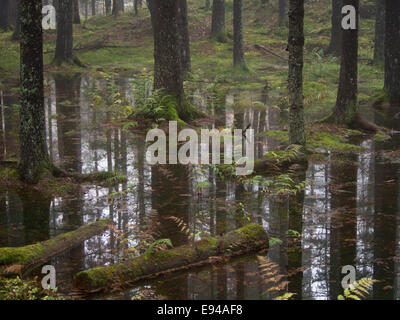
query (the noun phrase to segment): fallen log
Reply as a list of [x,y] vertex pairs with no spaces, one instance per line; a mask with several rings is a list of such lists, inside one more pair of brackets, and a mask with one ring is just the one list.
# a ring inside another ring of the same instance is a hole
[[50,258],[59,254],[67,250],[75,247],[85,240],[102,233],[113,223],[109,220],[105,219],[106,220],[100,220],[91,224],[83,226],[73,231],[62,234],[49,240],[21,247],[6,247],[0,248],[0,272],[6,275],[15,274],[20,274],[30,268],[46,261]]
[[268,237],[264,229],[259,224],[249,224],[244,227],[228,233],[220,237],[204,239],[193,244],[155,252],[128,259],[122,262],[112,265],[94,268],[77,273],[74,278],[74,285],[77,289],[88,293],[102,291],[108,288],[117,287],[145,279],[157,277],[157,276],[187,269],[225,261],[229,258],[256,251],[268,248]]
[[267,53],[274,56],[287,62],[288,60],[288,58],[282,56],[275,53],[271,50],[259,44],[255,44],[254,47],[259,50],[262,50]]

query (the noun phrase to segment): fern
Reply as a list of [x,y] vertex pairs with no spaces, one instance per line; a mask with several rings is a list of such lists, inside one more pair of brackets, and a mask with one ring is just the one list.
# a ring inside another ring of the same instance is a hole
[[367,299],[371,292],[373,287],[373,284],[380,281],[369,278],[362,278],[361,280],[357,281],[355,281],[351,284],[350,284],[349,288],[345,289],[343,295],[338,295],[338,300],[360,300]]
[[[278,293],[286,288],[289,282],[284,280],[285,275],[280,274],[280,270],[278,265],[267,258],[262,256],[258,256],[259,267],[261,276],[263,280],[263,283],[269,286],[267,290],[263,292],[263,294],[271,292],[275,292]],[[278,297],[274,299],[278,300],[287,300],[292,297],[295,293],[285,293],[284,295]]]
[[155,241],[146,249],[145,254],[146,255],[148,255],[156,251],[160,251],[165,250],[169,247],[173,247],[172,243],[170,239],[160,239]]

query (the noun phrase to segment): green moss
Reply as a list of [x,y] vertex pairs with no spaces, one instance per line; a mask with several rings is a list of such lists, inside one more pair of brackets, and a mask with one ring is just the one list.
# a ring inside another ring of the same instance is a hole
[[17,264],[24,264],[33,259],[39,256],[44,253],[44,249],[42,245],[38,244],[30,245],[24,247],[14,248],[0,248],[0,265]]
[[307,146],[315,150],[317,149],[321,149],[333,151],[358,151],[362,150],[362,147],[353,144],[347,143],[347,139],[339,135],[334,135],[327,132],[311,130],[307,132]]
[[235,231],[242,237],[244,236],[246,240],[251,241],[256,241],[261,239],[263,234],[265,234],[265,231],[262,226],[261,226],[257,224],[249,224]]

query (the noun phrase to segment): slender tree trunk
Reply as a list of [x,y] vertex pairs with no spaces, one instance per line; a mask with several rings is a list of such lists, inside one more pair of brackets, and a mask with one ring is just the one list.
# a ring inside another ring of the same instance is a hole
[[376,13],[375,34],[374,57],[374,62],[376,63],[383,62],[385,54],[384,55],[385,48],[384,50],[385,34],[385,0],[376,0]]
[[221,42],[225,42],[226,40],[225,29],[225,0],[213,0],[212,15],[211,32],[211,36]]
[[287,14],[287,10],[288,0],[279,0],[279,25],[282,26],[287,25],[287,19],[288,15]]
[[342,0],[332,0],[332,6],[331,29],[331,38],[329,46],[327,50],[327,53],[331,54],[334,56],[339,57],[341,54],[341,49],[342,43],[341,39],[342,35],[341,21],[342,17],[341,12],[343,6],[342,4]]
[[111,0],[105,0],[105,4],[106,14],[107,15],[111,14],[111,10],[112,4]]
[[358,29],[359,25],[358,21],[359,5],[359,0],[344,0],[342,5],[352,5],[356,10],[356,29],[342,30],[342,44],[341,63],[339,85],[336,104],[333,115],[335,123],[348,125],[353,122],[357,113],[358,75]]
[[49,164],[49,160],[46,141],[44,99],[43,74],[43,51],[42,28],[42,6],[41,1],[21,0],[21,30],[20,53],[20,102],[21,106],[20,111],[20,161],[19,172],[22,180],[29,183],[34,183],[38,182],[45,166]]
[[288,85],[289,93],[290,115],[289,123],[290,127],[290,131],[289,135],[291,144],[306,145],[306,140],[304,126],[303,85],[303,64],[304,36],[304,0],[289,0],[289,38],[288,42],[289,56],[289,72]]
[[79,4],[79,0],[74,0],[73,4],[74,8],[74,12],[73,21],[74,24],[80,24],[80,19]]
[[386,19],[385,26],[386,24],[385,39],[385,88],[388,93],[391,105],[400,106],[400,1],[396,0],[386,0]]
[[206,0],[205,5],[205,9],[209,10],[211,7],[211,1],[210,0]]
[[178,114],[182,105],[184,96],[183,87],[180,41],[178,26],[178,16],[179,12],[178,5],[178,1],[174,0],[154,0],[154,11],[155,15],[154,20],[156,22],[154,26],[154,58],[155,62],[154,75],[154,89],[164,89],[166,93],[172,95],[177,99],[178,107]]
[[73,4],[73,0],[58,0],[57,17],[57,32],[56,49],[54,62],[59,65],[65,62],[71,62],[73,55]]
[[92,0],[91,3],[91,11],[92,11],[91,15],[94,16],[96,15],[96,0]]
[[234,36],[233,57],[233,63],[235,67],[239,67],[246,68],[245,58],[244,55],[243,26],[242,15],[243,5],[242,0],[234,0],[233,17]]
[[178,0],[179,4],[179,11],[178,28],[180,33],[181,51],[181,57],[182,71],[184,75],[191,71],[190,43],[190,39],[188,22],[187,9],[187,0]]
[[14,0],[16,1],[17,11],[17,15],[15,27],[12,37],[13,42],[14,41],[16,41],[20,40],[20,9],[20,0]]
[[0,29],[4,29],[3,30],[7,29],[9,23],[8,22],[8,14],[9,0],[4,0],[0,1]]

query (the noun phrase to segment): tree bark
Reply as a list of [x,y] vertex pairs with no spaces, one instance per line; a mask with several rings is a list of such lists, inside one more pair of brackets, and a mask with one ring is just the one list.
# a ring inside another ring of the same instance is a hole
[[225,29],[225,0],[213,0],[212,14],[211,33],[211,37],[216,39],[221,42],[225,42],[226,40]]
[[306,145],[306,139],[304,125],[303,76],[303,72],[304,30],[304,0],[289,0],[289,38],[288,42],[289,56],[289,75],[288,79],[289,99],[290,110],[289,121],[289,140],[291,144]]
[[107,15],[111,14],[111,10],[112,4],[111,0],[105,0],[105,4],[106,14]]
[[42,5],[40,1],[21,0],[21,30],[20,53],[20,102],[21,106],[20,111],[20,158],[19,172],[21,180],[30,183],[34,183],[38,182],[45,166],[49,164],[49,160],[46,141],[44,99],[43,74],[43,51],[42,28]]
[[5,30],[8,28],[8,14],[9,0],[3,0],[1,1],[0,2],[0,29]]
[[107,288],[137,281],[191,268],[225,261],[228,258],[262,250],[268,248],[268,237],[264,229],[259,224],[249,224],[242,228],[228,233],[220,237],[212,238],[208,238],[197,242],[192,245],[186,245],[168,250],[154,252],[134,258],[128,259],[123,262],[108,266],[95,268],[80,272],[74,277],[74,285],[79,289],[87,292],[103,290]]
[[352,5],[356,10],[356,29],[342,30],[342,44],[341,63],[339,85],[336,104],[333,114],[333,121],[339,124],[350,125],[355,119],[357,113],[358,75],[358,29],[359,25],[358,21],[359,5],[359,0],[344,0],[342,5]]
[[374,62],[377,63],[382,62],[384,61],[385,53],[384,45],[385,41],[385,0],[376,0],[376,14],[375,33],[374,56]]
[[183,75],[185,75],[191,71],[190,43],[190,39],[188,22],[187,9],[187,0],[178,0],[179,4],[179,13],[178,26],[180,34],[181,52],[181,62]]
[[330,43],[327,50],[327,53],[331,54],[334,56],[339,57],[341,54],[341,49],[342,43],[341,39],[342,35],[341,21],[342,17],[341,12],[343,6],[341,0],[332,0],[332,5],[331,28],[331,38]]
[[73,0],[58,0],[57,17],[57,32],[56,49],[54,62],[58,65],[60,65],[65,62],[71,62],[73,57]]
[[386,12],[385,17],[386,21],[385,23],[386,27],[385,36],[385,89],[387,90],[389,97],[390,105],[400,106],[400,2],[397,0],[386,0]]
[[244,55],[243,26],[242,16],[243,6],[242,0],[234,0],[233,17],[234,36],[233,57],[233,63],[235,67],[240,67],[245,69],[246,67],[245,59]]
[[178,114],[181,109],[184,97],[181,57],[181,49],[179,32],[178,27],[178,1],[174,0],[154,0],[154,19],[155,23],[154,28],[154,89],[164,89],[166,93],[176,98],[178,106]]
[[74,24],[80,24],[80,19],[79,4],[79,0],[74,0],[73,5],[74,9],[73,7],[74,12],[73,21]]

